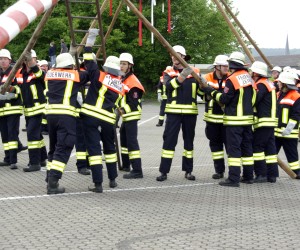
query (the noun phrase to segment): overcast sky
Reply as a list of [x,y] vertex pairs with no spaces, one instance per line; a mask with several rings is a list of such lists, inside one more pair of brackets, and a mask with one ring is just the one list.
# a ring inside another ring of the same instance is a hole
[[300,0],[232,0],[234,8],[233,10],[239,9],[238,19],[245,29],[250,32],[250,35],[260,48],[285,48],[287,34],[289,39],[289,48],[300,48]]

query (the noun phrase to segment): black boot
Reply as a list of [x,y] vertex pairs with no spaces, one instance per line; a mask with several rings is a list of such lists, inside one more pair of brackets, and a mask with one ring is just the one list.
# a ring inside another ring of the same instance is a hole
[[46,167],[47,165],[47,160],[45,160],[41,162],[41,167]]
[[115,178],[114,180],[110,180],[109,183],[109,187],[112,188],[118,187],[117,186],[117,182],[116,184]]
[[5,166],[9,166],[11,164],[5,161],[2,162],[0,162],[0,167]]
[[124,167],[120,168],[120,171],[129,172],[130,172],[130,167]]
[[79,169],[78,172],[79,174],[86,175],[90,175],[91,174],[89,170],[88,169],[84,167],[84,168]]
[[212,175],[212,178],[215,179],[220,179],[224,178],[224,173],[216,173]]
[[59,179],[55,177],[51,176],[49,176],[48,181],[47,190],[47,194],[60,194],[65,192],[65,188],[63,187],[59,187],[59,182],[58,184]]
[[123,177],[125,179],[134,179],[143,178],[143,173],[141,172],[136,172],[132,171],[127,174],[124,174]]
[[255,177],[254,182],[255,183],[266,183],[268,181],[266,176],[259,175]]
[[190,180],[194,181],[195,180],[195,176],[190,173],[186,172],[185,174],[185,178],[188,180]]
[[223,186],[234,187],[238,187],[241,185],[239,183],[231,181],[230,179],[226,179],[226,180],[219,182],[219,185]]
[[164,120],[159,120],[157,124],[155,125],[158,127],[163,126]]
[[276,183],[276,177],[270,176],[268,178],[267,176],[267,181],[271,183]]
[[248,184],[253,184],[254,182],[254,180],[252,179],[245,179],[243,176],[240,180],[241,183]]
[[16,164],[11,164],[10,167],[10,169],[14,170],[19,168],[18,167]]
[[93,188],[89,188],[89,192],[90,191],[97,193],[102,193],[103,192],[102,183],[95,183],[95,187]]
[[156,180],[161,182],[167,180],[167,174],[161,173],[161,175],[156,178]]
[[40,171],[41,167],[40,165],[36,164],[32,165],[30,163],[27,167],[23,168],[24,173],[25,172],[29,172]]

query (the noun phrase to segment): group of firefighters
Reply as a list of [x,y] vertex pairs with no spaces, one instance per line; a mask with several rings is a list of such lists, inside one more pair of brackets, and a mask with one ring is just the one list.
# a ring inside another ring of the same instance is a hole
[[[283,146],[290,169],[297,175],[296,179],[300,179],[300,168],[297,148],[300,116],[300,96],[298,87],[300,82],[300,71],[287,66],[283,70],[277,65],[272,70],[272,78],[269,80],[267,64],[259,61],[254,62],[249,69],[243,54],[239,52],[232,52],[229,57],[225,55],[218,55],[213,62],[213,72],[201,76],[202,82],[207,83],[207,87],[200,88],[191,74],[192,71],[199,73],[198,69],[192,67],[184,68],[177,59],[172,56],[173,66],[166,68],[158,84],[158,100],[161,104],[158,122],[155,126],[162,126],[164,122],[164,115],[167,114],[166,123],[163,137],[164,141],[160,167],[161,175],[157,177],[157,181],[163,181],[167,179],[175,149],[180,128],[182,129],[184,144],[184,150],[182,160],[182,169],[185,173],[185,177],[189,180],[196,180],[192,174],[193,166],[193,146],[197,112],[197,95],[201,96],[205,103],[204,121],[206,122],[205,134],[209,141],[215,172],[212,176],[213,179],[224,179],[225,165],[224,155],[227,154],[229,171],[228,178],[218,183],[222,186],[239,187],[240,182],[248,184],[270,182],[275,184],[278,174],[277,154]],[[174,50],[184,59],[188,61],[190,57],[182,46],[173,46]]]
[[[57,56],[55,66],[48,70],[43,59],[37,63],[36,51],[27,52],[21,69],[19,69],[10,86],[3,87],[12,69],[10,52],[5,49],[0,50],[1,85],[0,90],[0,127],[5,156],[0,166],[8,166],[12,169],[18,168],[17,159],[20,116],[25,115],[28,144],[29,164],[23,170],[27,172],[39,171],[43,165],[47,167],[46,181],[48,194],[65,193],[65,188],[58,185],[75,144],[78,172],[84,175],[89,175],[91,170],[94,186],[88,189],[99,194],[103,192],[102,153],[104,156],[110,187],[116,188],[117,166],[117,156],[115,138],[116,119],[121,116],[120,138],[122,165],[122,170],[129,172],[122,176],[126,179],[143,178],[142,164],[138,138],[138,121],[141,117],[141,99],[145,90],[133,72],[133,56],[128,53],[123,53],[118,57],[109,55],[103,66],[103,71],[99,70],[92,49],[99,31],[92,28],[89,32],[80,69],[75,68],[74,56],[66,52]],[[300,177],[297,148],[300,113],[300,95],[297,90],[298,74],[291,68],[280,73],[281,69],[273,68],[281,75],[273,82],[268,80],[267,65],[261,62],[252,63],[249,75],[244,55],[239,52],[233,52],[229,57],[222,55],[217,56],[214,62],[214,72],[201,76],[199,69],[183,66],[175,57],[171,56],[173,65],[166,68],[161,79],[163,93],[159,93],[159,98],[163,99],[158,126],[163,126],[164,113],[167,114],[163,138],[160,173],[156,181],[165,181],[170,170],[180,129],[182,129],[184,144],[182,167],[185,179],[194,180],[193,169],[193,157],[195,130],[198,112],[197,103],[197,95],[206,101],[204,119],[207,125],[205,131],[211,150],[215,168],[214,180],[224,178],[225,167],[224,156],[224,145],[228,158],[229,175],[227,179],[218,183],[221,185],[238,187],[240,182],[251,184],[255,182],[275,182],[278,176],[277,155],[282,145],[285,151],[290,168]],[[46,117],[49,136],[49,149],[47,153],[41,130]],[[190,57],[182,46],[176,44],[173,48],[184,60],[188,61]],[[201,87],[192,75],[193,71],[201,77],[201,81],[207,83],[207,87]],[[241,179],[241,165],[243,170]]]

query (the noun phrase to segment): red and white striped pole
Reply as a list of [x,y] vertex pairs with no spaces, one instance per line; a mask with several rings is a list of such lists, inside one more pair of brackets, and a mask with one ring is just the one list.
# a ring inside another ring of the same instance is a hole
[[40,15],[58,3],[59,0],[20,0],[10,7],[4,12],[0,16],[0,49],[4,48],[7,44],[23,30],[34,20]]

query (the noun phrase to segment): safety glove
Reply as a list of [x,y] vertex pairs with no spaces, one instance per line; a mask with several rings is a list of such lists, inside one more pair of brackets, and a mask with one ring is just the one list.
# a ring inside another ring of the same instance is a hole
[[292,122],[288,122],[287,126],[286,127],[282,132],[282,136],[285,136],[290,134],[294,128],[296,124]]
[[86,43],[87,48],[88,47],[92,47],[94,45],[96,38],[99,33],[99,29],[89,29],[88,35]]
[[158,102],[161,102],[162,100],[162,96],[160,92],[158,92],[157,98]]

